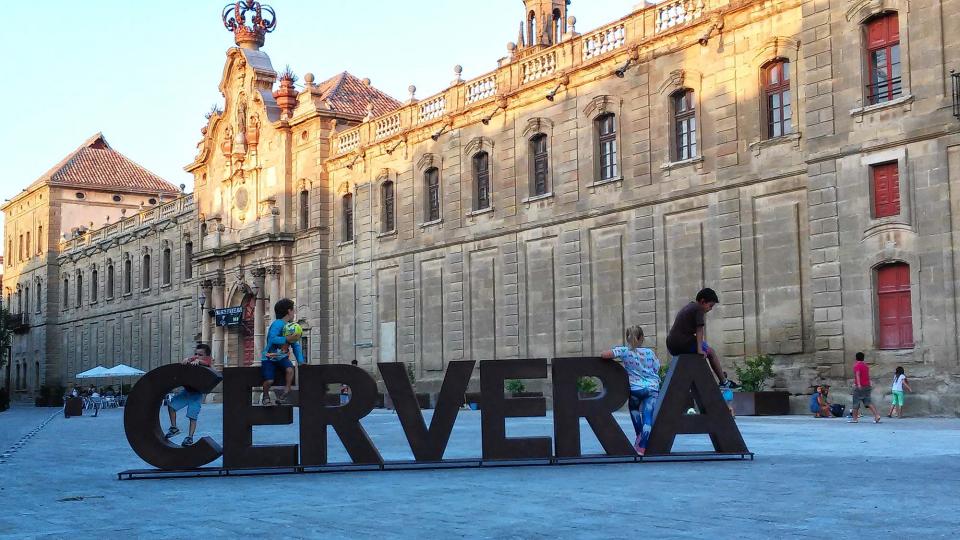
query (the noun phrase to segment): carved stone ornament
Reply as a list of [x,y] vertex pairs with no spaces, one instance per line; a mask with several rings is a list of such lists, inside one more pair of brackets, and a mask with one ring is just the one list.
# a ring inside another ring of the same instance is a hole
[[668,76],[661,84],[658,89],[659,94],[671,93],[676,90],[684,87],[684,84],[686,76],[686,72],[681,69],[677,69],[670,72]]
[[416,165],[418,170],[422,170],[431,168],[435,166],[435,161],[437,161],[434,154],[430,153],[426,153],[419,159]]
[[223,139],[220,146],[222,154],[228,157],[232,154],[233,148],[233,139],[234,131],[232,125],[227,125],[224,130]]
[[479,136],[481,137],[476,137],[470,140],[465,147],[464,154],[470,156],[482,151],[491,152],[494,145],[494,141],[487,137]]
[[241,186],[234,194],[234,207],[238,210],[242,212],[247,210],[249,203],[249,197],[248,192],[246,188]]
[[584,109],[584,115],[590,118],[594,118],[610,112],[614,107],[616,103],[613,97],[608,95],[602,95],[594,97]]
[[529,119],[523,133],[524,138],[527,138],[538,133],[544,133],[553,129],[553,122],[547,118],[535,117]]

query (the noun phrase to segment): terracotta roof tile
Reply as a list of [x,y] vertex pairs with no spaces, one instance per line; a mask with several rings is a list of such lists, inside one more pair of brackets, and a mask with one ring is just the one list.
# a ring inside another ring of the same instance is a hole
[[110,189],[114,188],[124,191],[147,192],[153,194],[180,193],[176,187],[111,148],[102,135],[98,132],[33,183],[31,187],[40,184]]
[[348,113],[363,116],[367,114],[368,103],[372,103],[374,116],[385,114],[400,107],[401,103],[390,96],[345,71],[317,85],[323,99],[329,102],[334,111]]

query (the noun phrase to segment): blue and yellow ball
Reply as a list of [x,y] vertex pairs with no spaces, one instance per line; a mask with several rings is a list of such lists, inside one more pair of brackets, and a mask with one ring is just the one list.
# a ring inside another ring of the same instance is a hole
[[301,325],[292,322],[285,325],[283,332],[283,336],[285,337],[293,335],[298,338],[302,336],[303,332]]

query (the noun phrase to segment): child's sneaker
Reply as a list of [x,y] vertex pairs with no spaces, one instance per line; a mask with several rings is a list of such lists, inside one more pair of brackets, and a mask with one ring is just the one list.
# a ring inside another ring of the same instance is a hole
[[635,440],[635,442],[633,446],[638,455],[643,456],[645,449],[645,448],[641,446],[642,439],[640,435],[638,435]]
[[168,430],[164,437],[166,441],[167,440],[168,440],[180,433],[180,431],[177,427],[173,426],[171,426]]
[[188,436],[182,441],[181,446],[184,447],[188,447],[193,445],[194,443],[193,438],[189,436]]

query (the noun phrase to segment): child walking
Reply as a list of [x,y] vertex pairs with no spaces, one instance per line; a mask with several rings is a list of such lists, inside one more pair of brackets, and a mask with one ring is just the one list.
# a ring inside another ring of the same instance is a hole
[[887,417],[892,418],[895,410],[897,418],[902,418],[902,408],[904,401],[904,388],[908,391],[912,391],[905,375],[905,371],[902,366],[898,366],[895,371],[895,374],[892,386],[892,404]]
[[643,328],[635,325],[626,329],[625,337],[628,346],[619,346],[601,353],[601,357],[608,360],[619,359],[627,371],[630,387],[630,395],[628,406],[636,434],[634,449],[640,456],[644,456],[646,447],[652,428],[654,409],[659,395],[660,379],[659,373],[660,361],[651,349],[640,347],[644,340]]

